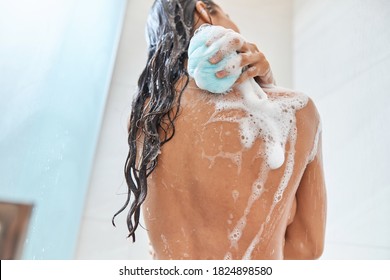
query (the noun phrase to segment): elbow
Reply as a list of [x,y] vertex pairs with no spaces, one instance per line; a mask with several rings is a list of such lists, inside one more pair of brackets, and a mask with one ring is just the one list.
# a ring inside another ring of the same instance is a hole
[[318,259],[322,256],[324,249],[324,244],[315,242],[314,243],[302,242],[298,242],[294,244],[288,244],[288,242],[286,242],[285,251],[285,259],[302,260],[313,260]]
[[319,259],[322,255],[324,251],[324,246],[323,242],[320,246],[316,247],[316,248],[313,252],[313,259]]
[[323,243],[322,245],[314,244],[316,245],[311,245],[304,251],[306,252],[302,252],[302,256],[307,260],[314,260],[318,259],[322,256],[324,248]]

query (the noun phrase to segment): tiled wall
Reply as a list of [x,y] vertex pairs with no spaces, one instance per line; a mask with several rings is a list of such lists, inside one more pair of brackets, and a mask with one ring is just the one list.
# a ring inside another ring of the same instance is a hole
[[390,69],[390,2],[386,0],[294,0],[294,47],[293,51],[294,65],[294,87],[310,95],[316,103],[322,117],[323,127],[323,147],[328,198],[328,221],[324,259],[390,259],[390,174],[389,170],[390,142],[390,79],[388,78]]

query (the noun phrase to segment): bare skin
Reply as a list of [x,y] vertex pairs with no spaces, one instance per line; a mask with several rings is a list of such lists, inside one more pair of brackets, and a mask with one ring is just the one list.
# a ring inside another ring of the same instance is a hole
[[[319,123],[319,116],[314,104],[310,99],[305,107],[296,112],[297,139],[296,140],[293,172],[281,199],[278,203],[274,205],[274,196],[285,172],[286,162],[278,169],[270,170],[260,152],[263,148],[263,139],[257,139],[252,147],[244,148],[241,142],[238,124],[230,122],[209,122],[216,108],[213,100],[217,97],[196,87],[195,82],[191,80],[182,97],[180,114],[175,123],[176,132],[172,140],[162,147],[157,167],[148,180],[148,193],[143,209],[146,226],[157,259],[241,259],[247,257],[254,259],[314,259],[319,257],[323,250],[326,213],[326,199],[321,150],[321,141],[319,137],[317,152],[312,161],[308,160],[316,143],[315,139]],[[239,82],[251,77],[256,77],[260,84],[271,77],[265,75],[270,66],[261,52],[243,52],[248,59],[242,61],[252,70],[244,72]],[[247,212],[248,204],[254,182],[261,177],[265,178],[263,190],[259,198],[255,200]],[[207,17],[201,12],[202,6],[198,2],[197,7],[198,25],[210,19],[215,23],[224,20],[230,24],[221,11],[217,13],[221,20],[217,20],[217,15]],[[244,215],[246,223],[237,242],[233,244],[229,237]],[[265,93],[275,98],[294,95],[292,91],[276,94],[270,88]],[[237,109],[223,112],[227,116],[244,114]],[[229,99],[240,95],[239,90],[234,90],[223,98]],[[287,142],[286,151],[290,149],[291,142]],[[239,165],[236,160],[239,154]]]

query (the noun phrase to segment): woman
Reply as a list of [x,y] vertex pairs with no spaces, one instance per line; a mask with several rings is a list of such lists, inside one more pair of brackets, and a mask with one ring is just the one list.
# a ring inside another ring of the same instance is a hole
[[[217,96],[199,89],[186,70],[189,42],[195,31],[203,24],[219,25],[239,32],[237,27],[217,4],[209,0],[156,0],[150,12],[147,24],[149,52],[147,63],[139,79],[138,92],[132,107],[129,131],[129,153],[125,168],[125,173],[129,190],[127,201],[118,214],[131,204],[127,221],[130,234],[134,242],[142,205],[146,228],[157,259],[308,259],[317,258],[322,254],[324,239],[326,204],[325,186],[322,168],[320,126],[319,116],[312,101],[307,99],[303,107],[295,108],[285,148],[285,160],[281,168],[271,169],[266,160],[266,141],[258,136],[250,146],[242,147],[240,124],[225,120],[233,118],[237,120],[248,118],[248,113],[238,109],[224,110],[216,117],[216,103],[240,99],[241,93],[235,86],[229,94]],[[273,102],[299,97],[295,92],[275,90],[273,78],[269,63],[255,45],[245,42],[238,50],[241,57],[241,65],[245,70],[237,80],[236,86],[253,77],[261,85]],[[218,52],[210,59],[210,63],[218,63],[224,56],[224,52]],[[215,74],[220,79],[230,74],[226,71],[220,71]]]

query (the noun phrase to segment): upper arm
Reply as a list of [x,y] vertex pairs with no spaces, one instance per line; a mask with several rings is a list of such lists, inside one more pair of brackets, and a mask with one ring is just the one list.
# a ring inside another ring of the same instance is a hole
[[293,222],[288,227],[286,233],[285,258],[300,259],[311,259],[320,257],[323,251],[325,231],[326,215],[326,192],[324,178],[322,158],[321,137],[319,139],[317,153],[312,162],[307,165],[296,193],[297,209]]

